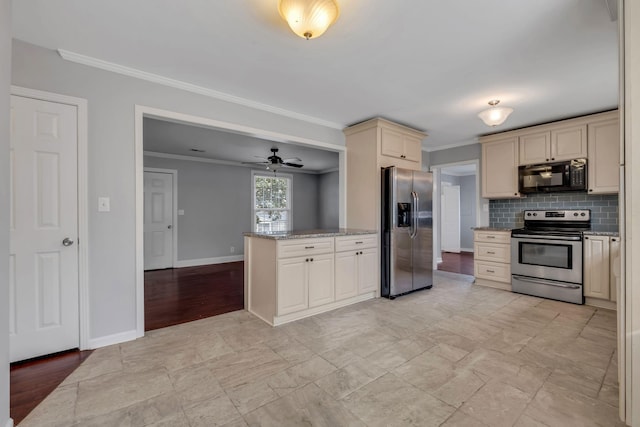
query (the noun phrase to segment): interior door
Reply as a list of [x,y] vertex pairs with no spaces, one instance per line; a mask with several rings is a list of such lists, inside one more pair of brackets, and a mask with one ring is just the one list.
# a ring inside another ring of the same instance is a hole
[[173,175],[169,173],[153,172],[144,171],[144,266],[145,270],[169,268],[173,267]]
[[441,251],[460,253],[460,186],[452,186],[442,186],[442,233]]
[[17,96],[11,96],[10,170],[11,178],[10,199],[10,361],[17,361],[79,347],[78,252],[77,145],[77,107]]

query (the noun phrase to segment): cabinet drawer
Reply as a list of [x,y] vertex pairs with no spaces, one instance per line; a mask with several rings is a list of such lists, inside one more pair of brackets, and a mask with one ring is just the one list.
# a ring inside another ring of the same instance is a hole
[[377,247],[378,243],[378,238],[376,234],[369,235],[361,235],[355,236],[335,237],[335,248],[336,252],[355,250],[367,248],[373,248]]
[[298,239],[278,241],[277,246],[277,252],[278,258],[285,258],[297,256],[303,256],[333,252],[334,250],[334,238],[329,237],[327,238]]
[[477,261],[474,263],[475,275],[478,279],[479,278],[497,281],[501,282],[510,283],[511,279],[510,264],[504,264],[492,262],[484,261]]
[[510,245],[479,242],[475,242],[474,247],[474,251],[475,259],[478,260],[490,261],[502,263],[510,263]]
[[502,232],[500,231],[475,231],[474,241],[484,242],[499,243],[506,244],[510,244],[511,234],[509,231]]

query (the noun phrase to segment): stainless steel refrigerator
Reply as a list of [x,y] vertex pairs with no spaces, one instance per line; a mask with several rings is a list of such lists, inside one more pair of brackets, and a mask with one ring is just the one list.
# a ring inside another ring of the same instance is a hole
[[382,213],[381,217],[382,247],[381,295],[390,298],[421,289],[431,288],[433,284],[433,229],[432,218],[433,184],[432,173],[390,167],[382,169]]

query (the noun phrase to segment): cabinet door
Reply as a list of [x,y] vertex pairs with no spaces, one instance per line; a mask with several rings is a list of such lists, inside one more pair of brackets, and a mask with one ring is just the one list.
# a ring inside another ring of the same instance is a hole
[[611,237],[610,240],[609,254],[610,264],[610,300],[616,302],[617,300],[617,291],[619,287],[621,272],[620,245],[620,241],[619,237]]
[[422,162],[422,140],[418,138],[414,138],[410,136],[404,135],[404,151],[405,159],[416,162]]
[[556,129],[551,131],[551,161],[568,160],[587,157],[587,125],[567,127]]
[[335,297],[336,301],[356,296],[358,293],[357,270],[357,258],[355,249],[344,252],[339,252],[335,254]]
[[517,169],[518,163],[518,156],[517,137],[514,137],[506,139],[482,143],[482,198],[519,198]]
[[550,132],[539,132],[537,133],[527,134],[519,137],[519,164],[524,165],[548,162],[551,160],[550,145]]
[[619,193],[619,159],[620,147],[619,124],[617,119],[588,124],[588,172],[589,194]]
[[278,279],[277,301],[278,315],[282,315],[302,310],[308,308],[307,282],[306,271],[307,258],[291,258],[289,259],[279,260],[277,273]]
[[609,251],[609,237],[605,236],[584,236],[584,296],[605,299],[609,299],[610,295],[610,289],[609,276],[610,272]]
[[378,271],[379,273],[380,266],[377,249],[368,249],[360,251],[361,253],[357,256],[358,266],[358,282],[359,294],[375,291],[379,288]]
[[404,136],[402,133],[391,130],[382,127],[381,132],[381,155],[399,158],[404,158]]
[[307,267],[308,271],[309,307],[313,307],[330,303],[334,301],[334,254],[315,255],[308,260]]

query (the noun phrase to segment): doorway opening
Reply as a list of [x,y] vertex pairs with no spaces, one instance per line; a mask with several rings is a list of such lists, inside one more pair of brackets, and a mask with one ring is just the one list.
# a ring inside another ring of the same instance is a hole
[[[343,226],[344,210],[344,147],[254,128],[144,107],[136,106],[136,167],[137,287],[138,303],[137,334],[142,337],[145,331],[208,317],[244,308],[244,232],[252,232],[256,214],[261,222],[290,214],[290,227],[295,229],[334,228]],[[256,205],[254,177],[257,173],[266,176],[290,176],[292,205],[283,211],[280,206],[268,207]],[[277,167],[264,161],[275,150],[283,160]]]
[[479,166],[479,160],[472,160],[433,166],[430,168],[434,173],[434,194],[439,195],[434,198],[434,222],[436,230],[434,240],[434,269],[458,274],[473,275],[474,271],[473,255],[474,250],[473,235],[475,227],[488,224],[488,211],[486,201],[480,197]]

